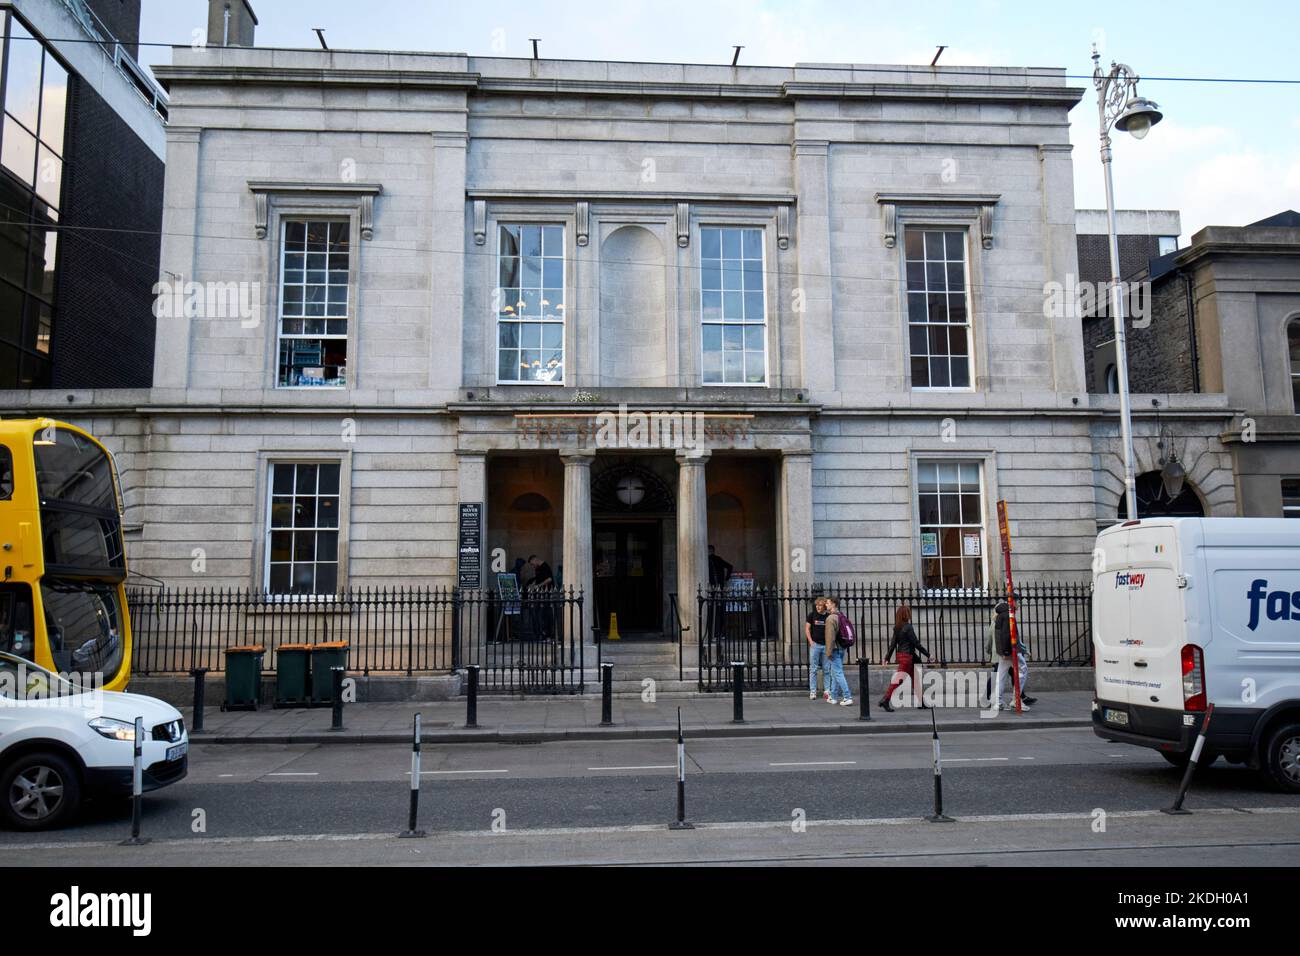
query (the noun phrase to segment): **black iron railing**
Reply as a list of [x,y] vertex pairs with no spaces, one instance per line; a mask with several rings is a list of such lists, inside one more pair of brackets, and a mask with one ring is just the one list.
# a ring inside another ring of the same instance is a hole
[[407,675],[449,673],[474,663],[480,667],[480,689],[487,691],[554,693],[583,692],[582,593],[553,590],[503,596],[495,591],[467,591],[443,588],[360,588],[333,595],[284,596],[240,589],[186,589],[130,588],[128,594],[133,636],[132,667],[137,675],[180,674],[201,666],[216,671],[224,669],[224,649],[236,646],[265,646],[264,668],[274,672],[278,646],[344,641],[349,643],[349,670],[354,673]]
[[[882,664],[892,636],[896,608],[904,604],[910,607],[913,627],[936,667],[987,663],[986,634],[996,604],[1005,596],[1001,589],[929,589],[913,584],[826,584],[781,588],[757,587],[752,594],[729,593],[713,587],[699,592],[699,686],[702,691],[731,689],[731,662],[745,661],[749,687],[802,687],[808,682],[808,648],[804,625],[817,594],[833,594],[854,625],[858,643],[846,653],[846,665],[864,657],[873,664]],[[1016,585],[1018,635],[1037,666],[1075,666],[1091,664],[1091,585],[1086,583],[1050,582]]]

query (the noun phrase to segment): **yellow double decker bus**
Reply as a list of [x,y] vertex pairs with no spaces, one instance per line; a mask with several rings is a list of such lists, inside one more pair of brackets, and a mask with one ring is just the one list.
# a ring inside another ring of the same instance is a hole
[[29,660],[51,671],[78,675],[85,685],[93,681],[110,690],[122,690],[130,675],[131,635],[125,588],[127,572],[122,531],[122,503],[113,458],[100,442],[80,428],[48,419],[15,419],[0,422],[0,650]]

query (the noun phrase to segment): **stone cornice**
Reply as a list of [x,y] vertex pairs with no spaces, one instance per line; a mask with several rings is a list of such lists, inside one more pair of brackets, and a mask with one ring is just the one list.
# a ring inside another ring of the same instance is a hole
[[360,86],[445,89],[476,89],[480,80],[477,73],[395,70],[347,69],[338,68],[320,69],[293,67],[240,66],[189,66],[157,65],[152,68],[156,78],[168,91],[173,83],[213,85],[261,84],[292,85]]
[[794,205],[798,198],[793,194],[762,194],[711,192],[643,192],[604,190],[562,189],[535,189],[506,187],[496,188],[477,187],[466,190],[467,199],[476,200],[507,201],[557,201],[570,202],[583,201],[599,203],[635,203],[658,202],[675,204],[681,202],[703,202],[780,205]]
[[473,71],[435,71],[240,65],[190,65],[160,65],[153,68],[158,81],[170,91],[174,84],[233,85],[237,84],[355,86],[443,89],[458,89],[488,95],[539,95],[633,97],[715,100],[749,100],[792,101],[798,99],[850,99],[991,102],[1035,102],[1069,108],[1081,100],[1083,88],[1051,85],[1020,85],[995,82],[1000,78],[990,74],[990,83],[942,83],[923,78],[920,82],[863,83],[789,80],[777,83],[718,83],[675,81],[648,81],[566,77],[489,77]]

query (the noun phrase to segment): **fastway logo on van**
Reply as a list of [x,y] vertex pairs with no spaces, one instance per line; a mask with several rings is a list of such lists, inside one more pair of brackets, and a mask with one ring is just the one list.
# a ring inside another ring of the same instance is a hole
[[1122,572],[1116,574],[1115,585],[1116,589],[1127,586],[1131,590],[1141,589],[1145,580],[1145,573]]
[[1290,592],[1282,589],[1269,591],[1269,582],[1265,579],[1255,579],[1246,595],[1250,605],[1248,627],[1252,631],[1256,629],[1260,620],[1260,604],[1264,604],[1268,620],[1293,620],[1300,621],[1300,591]]

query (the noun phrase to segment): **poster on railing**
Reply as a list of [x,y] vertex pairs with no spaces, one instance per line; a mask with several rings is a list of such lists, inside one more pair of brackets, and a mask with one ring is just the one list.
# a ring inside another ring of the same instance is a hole
[[753,598],[755,581],[753,572],[743,571],[745,572],[733,572],[726,582],[725,593],[727,597],[726,612],[746,612],[750,610],[751,602],[747,600],[737,600],[741,598]]
[[518,580],[513,573],[497,573],[497,588],[499,597],[502,602],[502,613],[506,615],[519,615],[521,610],[521,604],[519,584]]

